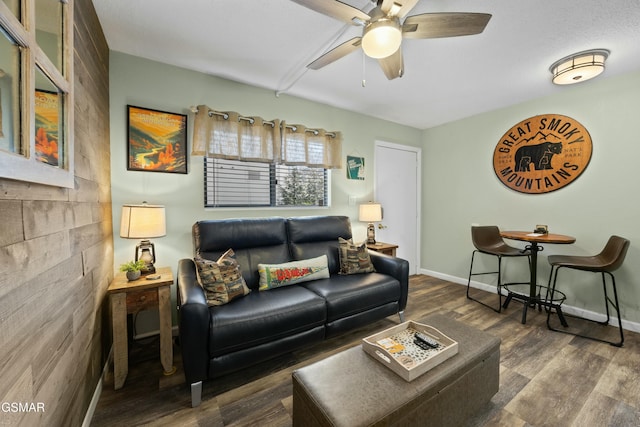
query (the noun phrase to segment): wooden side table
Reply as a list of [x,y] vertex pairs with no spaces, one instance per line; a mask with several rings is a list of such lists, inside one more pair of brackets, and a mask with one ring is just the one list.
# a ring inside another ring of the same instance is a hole
[[398,245],[380,242],[375,242],[377,243],[371,244],[367,243],[367,249],[372,250],[385,254],[395,257],[396,255],[396,250],[398,247]]
[[157,268],[156,274],[160,275],[160,279],[148,280],[144,277],[134,281],[128,281],[124,272],[118,273],[106,291],[110,294],[113,328],[114,364],[114,387],[117,391],[124,385],[128,372],[128,348],[127,325],[127,314],[135,313],[141,310],[157,307],[159,311],[160,327],[160,357],[165,375],[171,375],[177,370],[173,365],[171,304],[170,299],[170,287],[173,283],[173,277],[170,267]]

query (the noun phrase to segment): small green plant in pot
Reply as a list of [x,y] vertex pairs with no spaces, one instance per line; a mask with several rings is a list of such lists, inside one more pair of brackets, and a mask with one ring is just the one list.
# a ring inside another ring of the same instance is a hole
[[141,271],[145,266],[145,262],[141,260],[136,261],[130,261],[126,263],[120,265],[120,271],[126,272],[126,276],[129,281],[137,280],[141,276]]

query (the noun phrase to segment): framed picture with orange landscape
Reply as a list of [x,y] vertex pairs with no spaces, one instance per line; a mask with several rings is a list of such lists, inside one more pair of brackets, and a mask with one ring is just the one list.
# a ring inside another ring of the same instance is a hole
[[186,154],[187,142],[187,115],[178,114],[128,105],[127,109],[128,123],[128,136],[127,140],[128,150],[127,170],[187,174],[187,158]]
[[60,109],[59,94],[54,92],[44,90],[36,89],[35,94],[35,154],[38,161],[57,167],[60,166],[60,154],[58,146]]

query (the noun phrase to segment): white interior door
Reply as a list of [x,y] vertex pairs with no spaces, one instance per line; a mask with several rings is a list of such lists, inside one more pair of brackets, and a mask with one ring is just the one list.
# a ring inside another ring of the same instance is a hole
[[420,200],[421,152],[420,148],[376,141],[374,156],[374,199],[382,205],[383,212],[382,229],[376,228],[376,240],[387,243],[398,244],[397,256],[410,262],[410,274],[416,274],[419,261],[420,217]]

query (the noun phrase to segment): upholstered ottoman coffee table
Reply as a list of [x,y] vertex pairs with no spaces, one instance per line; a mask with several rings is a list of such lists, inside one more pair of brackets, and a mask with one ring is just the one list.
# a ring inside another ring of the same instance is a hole
[[359,345],[293,372],[293,426],[300,426],[411,426],[460,426],[487,403],[498,390],[499,382],[500,338],[441,315],[433,315],[417,321],[435,327],[458,343],[458,353],[409,383],[370,356]]

